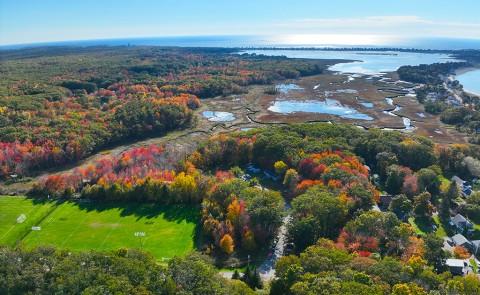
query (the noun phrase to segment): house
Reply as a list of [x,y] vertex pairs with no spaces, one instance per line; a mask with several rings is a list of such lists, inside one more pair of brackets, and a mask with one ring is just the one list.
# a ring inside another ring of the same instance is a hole
[[472,191],[472,186],[470,185],[468,185],[468,183],[457,176],[453,176],[451,180],[456,183],[462,196],[465,197],[471,195]]
[[453,176],[451,179],[451,181],[456,183],[460,190],[462,190],[465,183],[466,182],[457,176]]
[[466,237],[461,234],[457,234],[451,237],[451,241],[452,241],[454,246],[459,246],[463,247],[472,253],[475,251],[474,246]]
[[471,222],[461,214],[458,214],[453,217],[450,218],[450,225],[456,228],[458,232],[462,232],[469,231],[473,230],[473,223]]
[[464,275],[468,273],[469,269],[469,263],[464,260],[460,259],[447,259],[445,265],[449,268],[450,272],[454,275]]
[[472,240],[471,242],[473,246],[474,250],[473,255],[476,256],[479,254],[480,254],[480,240]]

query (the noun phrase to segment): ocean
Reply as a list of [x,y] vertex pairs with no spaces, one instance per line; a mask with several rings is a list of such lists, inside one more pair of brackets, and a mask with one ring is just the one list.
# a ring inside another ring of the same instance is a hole
[[[307,38],[288,38],[285,36],[190,36],[134,38],[108,39],[84,40],[72,41],[50,42],[26,44],[6,45],[0,46],[0,49],[14,49],[30,47],[53,46],[98,46],[102,45],[111,46],[133,45],[140,46],[168,46],[191,47],[238,47],[242,48],[263,47],[339,47],[376,47],[430,49],[441,50],[476,49],[480,49],[480,39],[440,38],[385,38],[382,42],[382,38],[376,38],[376,44],[358,44],[354,45],[350,44],[346,40],[345,44],[323,44],[320,36],[316,37],[314,36]],[[303,43],[297,43],[287,40],[297,40],[301,39]]]

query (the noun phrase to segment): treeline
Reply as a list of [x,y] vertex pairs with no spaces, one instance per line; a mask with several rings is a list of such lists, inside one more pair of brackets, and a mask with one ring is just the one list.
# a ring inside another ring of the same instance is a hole
[[239,280],[228,280],[221,277],[207,258],[195,253],[190,254],[185,257],[176,257],[169,261],[167,265],[161,265],[151,256],[136,250],[122,249],[111,252],[70,252],[49,247],[41,247],[31,250],[0,248],[0,294],[144,294],[255,294],[246,284]]
[[[402,256],[403,249],[414,232],[408,229],[404,244],[395,250],[382,250],[381,245],[400,238],[394,234],[387,239],[384,232],[376,236],[373,231],[365,231],[361,240],[355,240],[360,236],[358,230],[348,230],[348,223],[380,201],[380,193],[370,181],[393,196],[389,223],[404,226],[400,221],[412,216],[418,221],[433,224],[433,208],[442,209],[446,218],[456,210],[455,203],[460,194],[443,185],[446,176],[457,175],[470,179],[479,176],[479,148],[469,145],[436,146],[428,139],[399,133],[374,130],[365,131],[348,125],[314,124],[298,124],[254,130],[238,134],[214,136],[191,156],[191,161],[201,169],[213,171],[237,165],[243,166],[252,163],[281,182],[286,193],[292,200],[293,220],[289,227],[289,235],[296,251],[301,251],[321,237],[346,240],[346,247],[367,253],[379,252],[383,254]],[[477,206],[473,202],[470,211]],[[362,243],[370,244],[363,249]]]
[[418,66],[401,66],[397,71],[401,80],[414,83],[431,84],[435,85],[444,83],[440,76],[445,76],[451,74],[453,74],[455,70],[469,66],[469,63],[463,62],[450,62],[446,63],[423,64]]
[[5,178],[12,174],[21,176],[30,174],[33,170],[60,165],[81,159],[93,153],[103,147],[133,139],[137,139],[155,135],[163,135],[170,131],[189,127],[193,122],[193,113],[191,108],[196,108],[199,104],[197,98],[181,97],[168,99],[132,99],[114,108],[109,112],[101,112],[97,110],[81,110],[79,105],[60,102],[46,103],[46,109],[42,114],[43,118],[33,118],[33,123],[40,129],[29,127],[32,122],[31,117],[21,113],[13,112],[8,108],[4,108],[3,115],[3,121],[0,128],[0,137],[7,141],[0,142],[0,146],[4,147],[0,151],[0,178]]
[[425,241],[423,246],[424,256],[413,255],[406,260],[389,257],[364,257],[350,253],[340,246],[329,240],[321,239],[314,245],[309,247],[303,252],[298,255],[291,255],[280,258],[276,265],[276,279],[271,283],[270,295],[330,294],[361,295],[379,295],[390,294],[394,295],[413,294],[417,295],[438,294],[448,294],[471,295],[480,293],[480,281],[476,275],[472,274],[462,277],[452,277],[451,273],[443,272],[438,274],[430,264],[430,259],[436,259],[435,255],[442,245],[442,241],[437,239],[433,236],[429,236]]
[[251,253],[268,246],[281,223],[284,211],[283,199],[279,193],[255,187],[255,183],[242,180],[229,171],[217,171],[215,176],[201,174],[191,163],[187,162],[179,165],[176,171],[167,169],[168,157],[160,147],[152,145],[148,147],[131,149],[116,157],[105,156],[91,165],[83,166],[71,172],[47,176],[35,185],[31,195],[36,197],[47,196],[51,198],[74,199],[82,198],[103,202],[127,201],[142,202],[153,202],[159,204],[183,204],[202,207],[202,226],[205,239],[204,251],[217,257],[228,256],[236,252]]
[[471,54],[478,52],[479,51],[472,50],[472,52],[465,50],[466,51],[458,50],[447,50],[427,49],[409,48],[387,47],[246,47],[242,48],[237,48],[237,50],[294,50],[301,51],[305,50],[322,51],[353,51],[376,52],[411,52],[433,54],[433,53],[456,54],[463,54],[463,52]]

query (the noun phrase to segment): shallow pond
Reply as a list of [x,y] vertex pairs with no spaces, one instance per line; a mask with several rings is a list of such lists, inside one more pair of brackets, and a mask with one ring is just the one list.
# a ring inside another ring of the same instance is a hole
[[360,102],[358,103],[367,108],[373,108],[374,104],[371,102]]
[[339,116],[343,118],[363,120],[373,120],[373,118],[354,109],[347,106],[342,105],[339,101],[332,99],[327,99],[323,101],[315,100],[305,100],[301,101],[297,100],[278,100],[273,103],[267,110],[277,113],[286,114],[290,114],[299,112],[310,113],[314,113],[327,114]]
[[291,83],[289,84],[279,84],[275,86],[276,90],[277,90],[280,92],[285,94],[290,92],[291,91],[300,91],[304,89],[296,84]]
[[215,122],[226,122],[235,120],[235,116],[232,113],[220,111],[204,111],[203,113],[202,111],[202,116],[206,118],[210,121]]

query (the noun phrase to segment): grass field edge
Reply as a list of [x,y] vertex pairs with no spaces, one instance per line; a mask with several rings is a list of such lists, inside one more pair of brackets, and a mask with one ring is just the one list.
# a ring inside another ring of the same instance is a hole
[[[54,203],[51,208],[49,208],[47,212],[37,220],[34,222],[38,225],[39,225],[49,216],[58,208],[59,204],[58,203]],[[32,231],[31,227],[27,227],[19,236],[19,238],[15,241],[15,245],[16,247],[20,245],[21,243]]]

